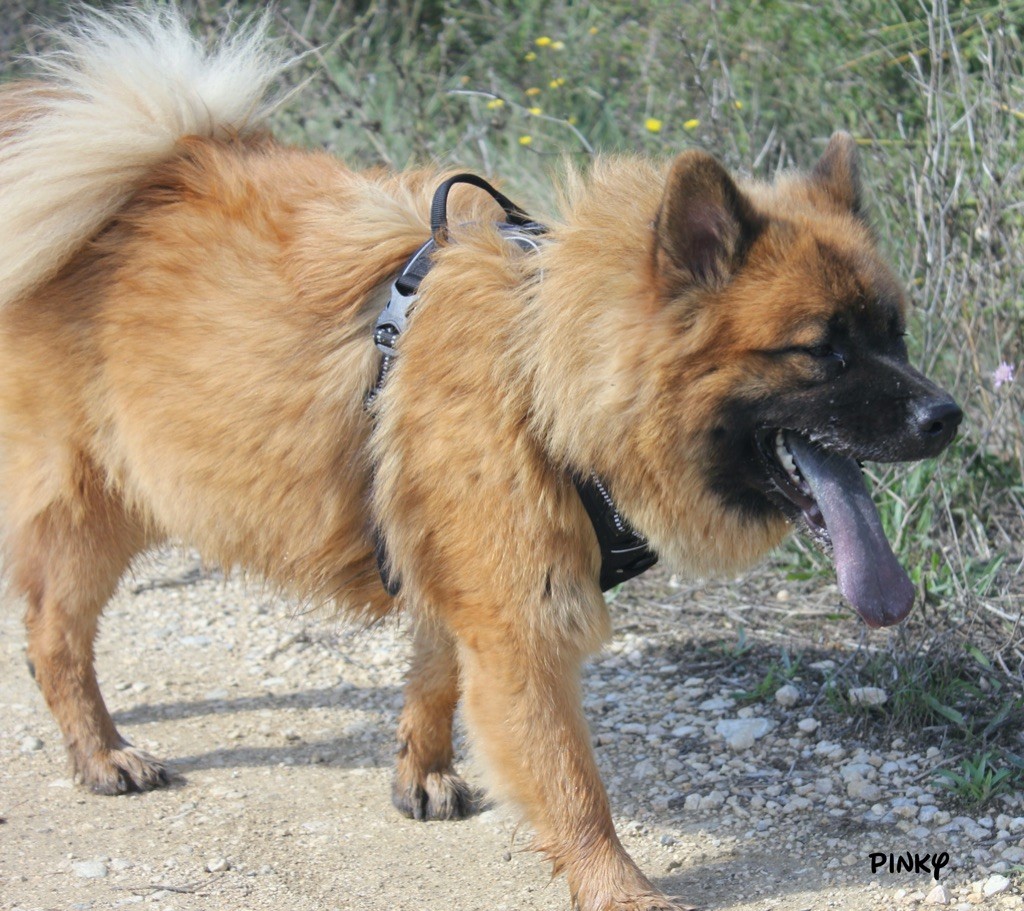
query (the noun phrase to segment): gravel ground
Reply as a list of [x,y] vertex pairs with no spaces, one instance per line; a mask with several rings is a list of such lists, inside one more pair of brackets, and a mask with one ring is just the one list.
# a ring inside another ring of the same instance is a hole
[[[169,790],[118,798],[92,796],[71,782],[57,731],[25,669],[19,605],[9,596],[0,624],[0,909],[104,909],[135,905],[167,911],[354,909],[360,911],[568,909],[567,890],[526,847],[529,833],[504,809],[491,806],[465,822],[416,823],[399,817],[388,802],[394,733],[407,650],[406,628],[398,621],[370,631],[349,631],[234,577],[205,572],[190,554],[169,551],[144,562],[111,603],[97,651],[101,683],[118,725],[131,741],[171,761],[179,777]],[[710,643],[736,638],[726,622],[754,598],[766,598],[799,624],[836,605],[835,588],[825,585],[799,597],[746,591],[742,585],[683,592],[663,575],[624,591],[613,606],[619,633],[586,672],[586,703],[597,753],[626,847],[662,889],[711,909],[792,911],[933,907],[1023,909],[1024,794],[1004,795],[978,815],[963,815],[934,784],[932,770],[945,758],[936,746],[923,751],[835,716],[818,697],[814,680],[845,655],[840,642],[790,684],[742,706],[735,695],[764,681],[764,667],[731,675]],[[930,857],[918,872],[872,872],[872,854]],[[461,765],[472,782],[481,778],[461,744]],[[832,625],[856,636],[854,619]],[[931,865],[948,854],[936,884]]]

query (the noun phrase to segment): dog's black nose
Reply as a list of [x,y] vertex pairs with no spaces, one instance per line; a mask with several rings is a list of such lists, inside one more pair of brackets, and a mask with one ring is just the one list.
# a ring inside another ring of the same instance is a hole
[[940,451],[952,440],[963,417],[963,412],[954,400],[945,397],[940,399],[928,401],[919,408],[916,415],[918,432],[925,442],[936,452]]

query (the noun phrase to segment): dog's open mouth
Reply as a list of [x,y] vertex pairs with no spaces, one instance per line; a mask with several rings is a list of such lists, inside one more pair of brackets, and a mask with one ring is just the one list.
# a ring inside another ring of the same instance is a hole
[[781,496],[798,511],[812,536],[832,551],[840,590],[870,627],[880,627],[898,623],[908,615],[914,601],[914,586],[894,555],[882,529],[880,518],[867,490],[857,460],[811,441],[803,434],[787,430],[779,430],[763,437],[761,449],[769,465],[771,480]]

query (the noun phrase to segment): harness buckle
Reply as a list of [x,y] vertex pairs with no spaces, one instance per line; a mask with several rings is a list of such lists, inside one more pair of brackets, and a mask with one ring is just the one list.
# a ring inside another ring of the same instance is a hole
[[397,353],[396,344],[399,337],[405,330],[410,311],[418,297],[417,293],[406,295],[400,291],[396,282],[392,286],[389,301],[378,317],[373,334],[373,338],[377,348],[386,356],[395,357]]

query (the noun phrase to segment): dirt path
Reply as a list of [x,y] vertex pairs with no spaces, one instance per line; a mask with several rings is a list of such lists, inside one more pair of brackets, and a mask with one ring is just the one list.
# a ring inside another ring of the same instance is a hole
[[[138,904],[163,911],[287,909],[291,911],[436,911],[568,909],[567,890],[526,847],[526,835],[503,810],[491,808],[464,822],[422,824],[400,818],[389,804],[390,765],[407,643],[398,624],[366,633],[346,633],[237,580],[204,573],[188,555],[166,554],[143,565],[108,610],[98,652],[101,682],[120,728],[132,741],[171,761],[182,778],[168,790],[121,798],[95,797],[71,783],[57,731],[25,669],[19,604],[7,598],[0,625],[0,909],[106,909]],[[987,899],[980,891],[999,855],[1024,841],[1024,807],[1009,802],[997,819],[973,821],[987,867],[978,861],[963,831],[941,832],[907,816],[870,822],[872,794],[889,814],[899,809],[881,773],[864,800],[851,800],[844,791],[855,752],[822,753],[821,740],[795,727],[806,712],[766,706],[751,712],[728,705],[718,681],[693,675],[677,661],[687,639],[668,617],[662,637],[622,635],[588,672],[588,704],[599,755],[626,847],[663,889],[722,911],[914,908],[936,884],[928,875],[871,874],[869,852],[950,851],[949,888],[953,906],[1024,907],[1013,883]],[[751,751],[730,751],[714,733],[718,722],[746,711],[775,727]]]

